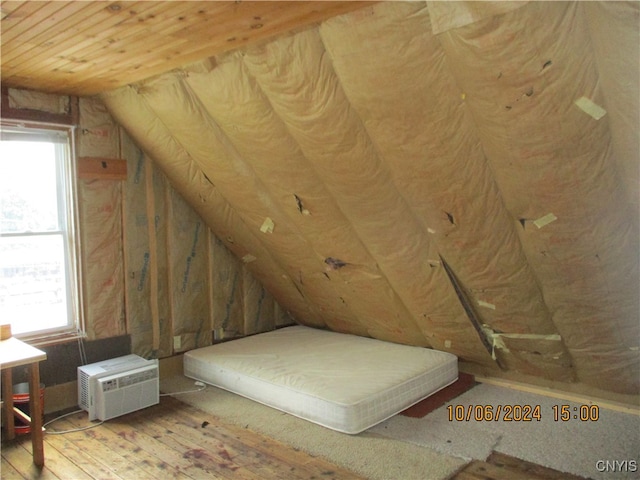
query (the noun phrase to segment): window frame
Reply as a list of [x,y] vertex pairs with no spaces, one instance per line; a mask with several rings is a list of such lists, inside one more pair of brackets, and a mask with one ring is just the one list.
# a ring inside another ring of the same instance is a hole
[[[48,134],[54,136],[62,134],[66,136],[67,141],[56,145],[56,158],[60,153],[59,149],[66,149],[65,159],[57,165],[56,175],[64,180],[66,193],[57,188],[59,214],[61,218],[64,249],[65,272],[67,292],[68,320],[66,326],[14,334],[18,338],[36,346],[49,345],[86,337],[83,302],[81,268],[81,254],[79,228],[78,185],[77,179],[76,128],[75,124],[62,124],[34,121],[25,121],[6,118],[0,118],[0,125],[4,135],[5,131],[23,132],[18,135],[25,135],[25,141],[30,134],[34,138],[40,134],[44,137]],[[34,234],[0,234],[4,236],[41,236],[41,232]]]

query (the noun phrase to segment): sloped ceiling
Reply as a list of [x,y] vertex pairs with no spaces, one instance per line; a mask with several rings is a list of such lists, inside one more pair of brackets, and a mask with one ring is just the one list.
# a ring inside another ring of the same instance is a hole
[[105,93],[102,97],[113,114],[158,163],[229,248],[242,258],[300,323],[452,352],[468,362],[563,382],[577,382],[619,393],[639,392],[638,81],[638,3],[541,2],[483,5],[390,2],[377,4],[325,21],[319,26],[270,43],[210,59],[146,82]]
[[447,351],[493,372],[504,371],[632,395],[640,392],[639,157],[639,4],[635,2],[383,2],[326,20],[318,26],[259,45],[208,58],[178,70],[100,95],[113,115],[158,164],[211,228],[300,323]]

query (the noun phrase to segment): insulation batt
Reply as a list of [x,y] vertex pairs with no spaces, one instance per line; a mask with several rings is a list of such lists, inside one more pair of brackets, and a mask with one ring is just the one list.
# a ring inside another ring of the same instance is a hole
[[[125,311],[124,299],[122,231],[122,185],[118,182],[103,180],[78,180],[79,213],[81,242],[84,247],[82,251],[82,266],[84,313],[87,334],[90,339],[113,337],[124,334],[126,330],[124,319]],[[102,103],[97,98],[84,98],[79,102],[80,120],[78,139],[78,155],[100,157],[117,158],[119,150],[118,128]]]
[[[483,308],[482,319],[496,331],[544,334],[557,333],[518,238],[519,225],[506,209],[468,112],[439,41],[424,26],[429,20],[427,9],[419,3],[409,6],[413,11],[408,15],[406,4],[385,5],[384,15],[374,15],[367,23],[353,21],[351,16],[326,22],[319,30],[351,104],[357,109],[370,137],[375,141],[376,149],[389,167],[390,177],[418,219],[422,219],[422,230],[460,277],[474,297],[497,305],[495,310]],[[507,355],[505,362],[525,371],[570,380],[573,375],[566,352],[561,345],[550,355],[541,355],[531,363]],[[395,110],[401,111],[403,116],[392,115]],[[369,62],[374,55],[379,61]],[[543,346],[530,347],[539,351]],[[429,227],[435,234],[427,234]]]
[[[297,274],[302,284],[302,290],[307,295],[311,284],[318,284],[319,293],[329,294],[327,305],[332,301],[348,315],[349,321],[340,326],[332,325],[332,328],[368,336],[368,328],[361,324],[358,315],[363,302],[374,302],[383,318],[393,320],[397,311],[403,312],[404,307],[395,294],[380,277],[376,264],[364,249],[333,198],[308,165],[298,145],[288,133],[285,124],[276,116],[267,99],[249,75],[241,62],[228,60],[207,75],[189,75],[188,84],[203,102],[207,111],[218,123],[244,160],[250,163],[255,175],[260,178],[264,189],[277,198],[290,199],[277,223],[277,228],[289,228],[299,239],[296,243],[302,245],[313,262],[309,271],[313,272],[310,278]],[[338,272],[318,271],[318,259],[326,257],[327,251],[349,257],[353,263],[351,268]],[[300,192],[311,217],[301,214],[301,208],[293,209],[294,201],[302,203],[301,197],[290,192]],[[254,138],[259,137],[265,131],[273,132],[268,143],[254,142]],[[271,154],[280,159],[277,163],[261,161]],[[331,281],[332,277],[346,277],[349,283]],[[251,124],[242,123],[246,117],[254,120]],[[362,291],[364,277],[370,281]]]
[[[250,250],[257,257],[252,272],[257,273],[257,278],[264,284],[269,280],[270,290],[273,295],[286,301],[283,305],[294,315],[305,319],[312,327],[325,325],[310,309],[286,275],[272,260],[270,254],[260,245],[255,236],[238,217],[236,212],[197,168],[189,155],[172,137],[169,131],[158,120],[133,87],[127,87],[103,96],[104,101],[116,119],[136,141],[159,165],[175,187],[202,217],[207,224],[218,236],[226,241],[226,245],[240,257]],[[262,276],[261,272],[267,272],[267,277]],[[193,185],[189,182],[195,177]]]
[[[315,28],[175,71],[137,86],[125,87],[102,95],[107,107],[235,255],[252,259],[246,265],[300,324],[448,351],[469,362],[560,382],[576,382],[598,389],[622,393],[639,393],[639,245],[637,200],[638,112],[624,103],[638,98],[637,73],[624,73],[624,55],[616,56],[609,30],[626,46],[621,52],[636,53],[639,24],[627,19],[638,15],[637,3],[496,2],[480,10],[467,2],[384,2],[328,20]],[[607,112],[598,120],[575,104],[583,96]],[[443,267],[444,260],[454,274],[458,291]]]

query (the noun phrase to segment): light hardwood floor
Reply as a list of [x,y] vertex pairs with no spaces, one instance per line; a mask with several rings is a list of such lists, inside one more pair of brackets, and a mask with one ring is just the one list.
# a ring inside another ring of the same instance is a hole
[[[321,458],[312,456],[271,438],[238,426],[222,423],[212,416],[171,397],[162,397],[160,404],[134,413],[113,419],[95,428],[63,435],[45,434],[45,467],[40,471],[32,464],[30,435],[22,435],[10,442],[3,442],[0,469],[2,480],[25,479],[77,480],[94,479],[109,480],[220,479],[294,480],[299,479],[363,479],[356,474]],[[473,460],[449,480],[578,480],[578,478],[494,452],[485,462]],[[86,413],[76,413],[52,424],[48,430],[70,430],[89,425]]]
[[[31,462],[29,436],[20,436],[15,441],[2,443],[2,480],[35,478],[68,480],[101,479],[163,480],[168,478],[187,479],[358,479],[362,477],[319,458],[311,456],[273,439],[237,426],[216,423],[212,416],[170,397],[162,397],[160,404],[141,411],[113,419],[96,428],[62,435],[45,434],[45,467],[40,473]],[[57,431],[77,428],[88,424],[86,413],[79,413],[53,423],[49,428]]]
[[449,480],[589,480],[580,477],[555,470],[528,462],[496,452],[493,452],[485,462],[481,461],[473,461],[468,464],[459,472]]

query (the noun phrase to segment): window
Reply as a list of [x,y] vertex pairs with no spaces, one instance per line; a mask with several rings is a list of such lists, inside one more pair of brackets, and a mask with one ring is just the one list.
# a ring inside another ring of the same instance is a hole
[[0,323],[11,323],[13,334],[22,338],[40,341],[76,333],[81,329],[79,292],[77,274],[75,220],[75,196],[73,138],[71,129],[65,127],[39,128],[25,127],[3,123],[0,140]]

